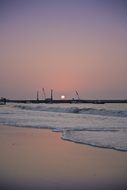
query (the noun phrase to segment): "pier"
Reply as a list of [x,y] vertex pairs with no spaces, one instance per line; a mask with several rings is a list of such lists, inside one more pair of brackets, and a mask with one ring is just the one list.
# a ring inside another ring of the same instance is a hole
[[16,100],[6,99],[6,104],[7,102],[10,103],[37,103],[35,104],[40,103],[56,103],[54,104],[67,103],[71,104],[80,103],[87,103],[98,104],[113,103],[127,103],[127,99],[124,100],[123,98],[123,100],[119,99],[108,99],[102,100],[104,99],[99,100],[85,99],[63,99],[65,100],[57,99],[52,99],[48,98],[44,100],[35,99],[35,100],[28,99],[30,100]]

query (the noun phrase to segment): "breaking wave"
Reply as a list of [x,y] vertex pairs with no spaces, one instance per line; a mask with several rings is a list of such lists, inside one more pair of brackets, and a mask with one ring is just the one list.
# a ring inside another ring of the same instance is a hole
[[112,131],[106,130],[108,131],[103,130],[97,131],[79,131],[75,130],[71,131],[67,130],[62,133],[62,139],[70,141],[77,143],[85,144],[102,148],[106,148],[113,149],[121,151],[127,151],[127,131]]
[[15,107],[21,109],[25,110],[42,111],[51,112],[68,113],[81,114],[85,114],[100,115],[105,116],[122,117],[127,117],[127,111],[125,110],[112,110],[102,109],[90,108],[86,108],[70,107],[61,107],[57,106],[59,107],[54,106],[48,107],[50,106],[36,105],[15,105]]

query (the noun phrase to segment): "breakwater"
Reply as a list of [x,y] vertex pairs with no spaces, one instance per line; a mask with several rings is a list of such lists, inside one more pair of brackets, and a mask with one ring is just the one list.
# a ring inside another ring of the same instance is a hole
[[38,100],[16,100],[6,99],[6,102],[15,103],[57,103],[55,104],[60,103],[89,103],[98,104],[113,103],[127,103],[127,99],[119,100],[121,99],[117,99],[113,100],[115,99],[102,100],[98,100],[98,99],[93,100],[85,99],[87,100],[83,99],[77,100],[78,99],[73,100],[75,99],[68,99],[62,100],[58,99],[50,100],[52,99]]

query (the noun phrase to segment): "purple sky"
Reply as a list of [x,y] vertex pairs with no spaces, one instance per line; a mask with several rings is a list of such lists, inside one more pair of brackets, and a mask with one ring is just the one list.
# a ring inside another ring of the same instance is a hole
[[111,98],[127,98],[127,1],[123,0],[21,0],[1,0],[0,3],[0,96],[3,96],[7,98],[35,98],[37,90],[41,91],[44,86],[48,96],[51,88],[54,89],[54,94],[55,98],[59,98],[63,94],[68,98],[75,98],[75,90],[78,90],[81,98],[88,99]]

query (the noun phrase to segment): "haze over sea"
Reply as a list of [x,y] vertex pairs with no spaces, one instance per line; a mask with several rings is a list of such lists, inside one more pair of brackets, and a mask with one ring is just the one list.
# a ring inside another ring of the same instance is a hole
[[84,104],[17,104],[7,103],[9,104],[0,106],[0,125],[6,125],[20,127],[27,127],[47,129],[52,129],[53,131],[57,131],[62,133],[61,138],[67,140],[90,145],[104,148],[108,148],[115,149],[121,151],[127,151],[127,104]]

